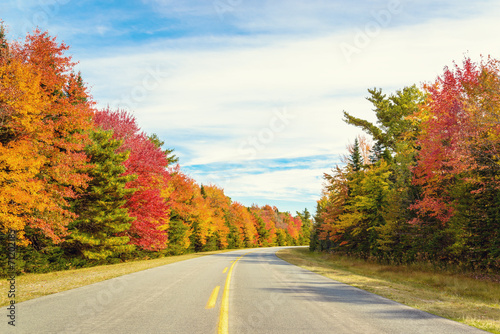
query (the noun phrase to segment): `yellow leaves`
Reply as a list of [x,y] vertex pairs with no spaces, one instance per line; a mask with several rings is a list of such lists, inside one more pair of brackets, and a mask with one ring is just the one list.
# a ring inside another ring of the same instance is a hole
[[26,223],[26,217],[33,209],[44,210],[44,200],[41,198],[42,182],[34,179],[44,161],[44,159],[36,154],[34,147],[29,141],[18,141],[12,142],[5,146],[0,143],[0,227],[5,231],[9,229],[23,230]]
[[169,182],[169,183],[163,185],[165,186],[161,187],[160,194],[163,199],[168,200],[173,192],[175,191],[175,188],[173,184]]
[[48,102],[44,98],[40,88],[40,77],[35,75],[31,66],[22,63],[15,59],[11,59],[9,62],[0,64],[0,77],[3,79],[0,83],[0,102],[3,112],[9,113],[10,121],[9,126],[14,128],[18,132],[25,135],[34,133],[39,126],[42,111]]
[[113,255],[113,252],[112,252],[108,250],[104,250],[98,253],[96,252],[83,250],[82,252],[85,257],[92,260],[102,260],[107,258]]
[[81,233],[72,233],[72,240],[80,242],[80,243],[92,246],[96,246],[101,244],[101,240],[98,239],[91,236],[87,234]]
[[[37,130],[41,121],[41,111],[47,105],[40,90],[40,80],[33,72],[31,67],[14,59],[0,63],[0,107],[2,114],[2,129],[5,136],[0,143],[0,228],[4,231],[11,229],[22,231],[28,222],[29,215],[35,210],[43,211],[47,209],[46,200],[43,195],[43,185],[41,181],[34,179],[47,159],[40,155],[37,143],[32,140],[34,136],[38,136]],[[22,232],[19,236],[19,241],[24,241]]]

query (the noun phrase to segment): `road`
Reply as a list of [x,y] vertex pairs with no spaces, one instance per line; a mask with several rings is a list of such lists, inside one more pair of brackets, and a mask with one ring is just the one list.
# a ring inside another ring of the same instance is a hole
[[7,325],[6,306],[2,311],[1,333],[89,333],[93,334],[160,333],[188,334],[207,333],[308,333],[364,333],[426,333],[453,334],[485,332],[411,308],[381,297],[332,280],[282,261],[275,254],[279,247],[250,250],[241,250],[202,257],[175,263],[131,274],[75,289],[16,304],[16,328]]

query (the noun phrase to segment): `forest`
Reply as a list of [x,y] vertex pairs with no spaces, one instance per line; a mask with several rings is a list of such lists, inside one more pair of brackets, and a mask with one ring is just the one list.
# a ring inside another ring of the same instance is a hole
[[488,56],[477,63],[466,56],[462,63],[446,68],[435,81],[423,85],[421,89],[414,85],[401,89],[388,96],[379,89],[369,89],[369,100],[372,104],[376,119],[375,124],[344,111],[344,121],[363,130],[366,134],[357,137],[347,148],[343,165],[337,166],[324,175],[323,197],[318,201],[310,249],[337,253],[392,264],[427,263],[439,268],[456,268],[469,271],[498,272],[500,268],[500,80],[499,61]]
[[98,109],[81,75],[75,71],[76,63],[66,53],[69,47],[47,33],[36,30],[23,41],[7,42],[5,28],[0,26],[0,275],[5,276],[9,272],[8,247],[15,241],[16,255],[15,273],[46,272],[194,252],[235,248],[308,244],[312,221],[308,210],[294,216],[269,205],[246,207],[226,196],[223,189],[213,184],[200,184],[183,172],[172,149],[163,149],[164,143],[156,134],[143,133],[132,113],[122,110]]
[[436,266],[498,272],[500,268],[500,71],[498,60],[488,57],[477,63],[466,57],[461,64],[448,68],[433,82],[405,87],[388,96],[376,88],[368,90],[376,120],[375,124],[344,111],[344,121],[363,130],[367,136],[358,136],[348,148],[342,163],[324,175],[324,186],[313,221],[307,209],[293,216],[269,205],[246,207],[228,197],[220,186],[199,184],[182,170],[173,149],[165,149],[165,143],[155,134],[143,133],[132,113],[122,110],[98,109],[81,75],[75,71],[76,62],[66,54],[69,47],[47,33],[36,30],[23,41],[8,42],[3,25],[0,34],[0,275],[7,275],[9,238],[15,233],[17,273],[45,272],[193,252],[262,246],[309,245],[311,250],[333,252],[391,264],[430,263]]

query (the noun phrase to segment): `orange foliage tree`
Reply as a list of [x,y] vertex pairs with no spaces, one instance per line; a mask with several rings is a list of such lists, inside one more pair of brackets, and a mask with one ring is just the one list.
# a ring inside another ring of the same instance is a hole
[[[3,170],[8,175],[2,180],[25,195],[18,198],[22,201],[9,199],[6,191],[2,196],[3,201],[13,209],[9,220],[13,227],[21,229],[27,226],[33,229],[35,234],[40,233],[57,243],[66,233],[66,226],[75,216],[69,209],[68,200],[77,196],[78,192],[84,190],[89,177],[81,171],[87,167],[87,158],[83,150],[88,141],[86,131],[92,128],[91,116],[93,103],[80,77],[74,73],[74,63],[63,53],[69,48],[65,45],[57,43],[55,39],[37,30],[32,34],[27,36],[23,43],[13,43],[2,55],[2,95],[1,103],[3,130],[3,148],[10,152],[2,152]],[[20,177],[14,176],[12,168],[20,172],[23,164],[28,165]],[[23,158],[12,159],[7,156],[24,152]]]
[[227,197],[222,189],[214,185],[210,185],[202,187],[203,191],[202,194],[208,202],[212,213],[211,218],[211,233],[210,237],[211,241],[217,249],[225,249],[228,245],[228,241],[229,227],[226,223],[225,218],[230,209],[231,199]]

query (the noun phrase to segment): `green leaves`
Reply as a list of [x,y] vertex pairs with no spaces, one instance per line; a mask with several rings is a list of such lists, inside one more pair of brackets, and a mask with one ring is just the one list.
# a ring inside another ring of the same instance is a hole
[[85,193],[74,201],[73,208],[78,217],[70,226],[70,234],[64,246],[74,253],[78,253],[91,260],[103,260],[109,257],[115,256],[132,251],[134,247],[128,244],[130,239],[122,234],[130,228],[134,218],[130,217],[127,210],[124,206],[128,197],[134,193],[135,189],[126,188],[127,183],[136,178],[132,175],[124,175],[125,169],[122,163],[128,158],[129,152],[117,153],[123,142],[112,138],[113,132],[100,129],[96,129],[89,134],[92,141],[85,149],[92,165],[86,173],[92,178]]

